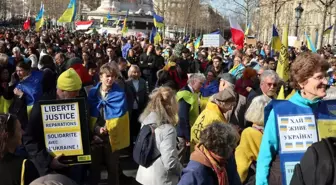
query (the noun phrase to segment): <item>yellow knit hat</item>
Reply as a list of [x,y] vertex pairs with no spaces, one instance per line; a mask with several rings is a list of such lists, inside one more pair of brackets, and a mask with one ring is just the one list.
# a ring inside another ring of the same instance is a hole
[[80,90],[82,86],[82,82],[79,76],[75,70],[71,68],[69,68],[69,69],[65,71],[58,77],[57,84],[57,88],[64,91],[75,91]]

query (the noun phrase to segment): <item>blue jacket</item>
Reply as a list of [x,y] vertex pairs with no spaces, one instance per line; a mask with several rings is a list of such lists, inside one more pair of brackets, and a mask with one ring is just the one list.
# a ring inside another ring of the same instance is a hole
[[[272,109],[267,119],[265,128],[260,148],[259,155],[257,160],[256,179],[256,185],[268,185],[268,178],[270,167],[271,162],[274,157],[278,154],[279,150],[279,143],[277,131],[276,126],[276,117],[273,109]],[[317,107],[319,100],[315,100],[313,101],[303,98],[298,91],[287,101],[289,101],[297,105],[297,106],[309,108],[308,107],[314,108]]]
[[[216,175],[214,171],[210,168],[198,162],[191,160],[190,161],[185,169],[183,169],[181,179],[178,184],[179,185],[218,185],[218,180]],[[229,182],[229,185],[241,185],[240,179],[237,170],[236,161],[235,163],[235,159],[232,155],[227,162],[226,169]]]

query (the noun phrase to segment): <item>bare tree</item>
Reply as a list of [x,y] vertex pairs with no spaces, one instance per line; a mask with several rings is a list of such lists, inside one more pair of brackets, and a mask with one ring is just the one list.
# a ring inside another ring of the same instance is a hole
[[229,3],[234,6],[226,9],[227,10],[238,15],[239,16],[243,17],[245,21],[245,25],[247,26],[251,20],[250,21],[251,14],[253,10],[254,9],[258,6],[259,2],[259,0],[227,0],[224,2]]
[[322,22],[322,30],[320,32],[320,42],[318,44],[318,48],[321,48],[323,44],[323,33],[325,29],[325,27],[327,16],[329,9],[331,12],[331,9],[335,3],[335,0],[313,0],[313,1],[318,8],[318,9],[322,11],[323,15]]

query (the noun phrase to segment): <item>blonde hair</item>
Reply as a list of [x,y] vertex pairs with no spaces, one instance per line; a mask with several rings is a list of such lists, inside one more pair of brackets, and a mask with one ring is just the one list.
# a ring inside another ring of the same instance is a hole
[[264,109],[266,106],[271,100],[270,98],[264,95],[260,95],[260,96],[255,97],[247,110],[245,114],[245,118],[246,120],[258,125],[259,126],[264,126]]
[[6,54],[0,53],[0,66],[4,65],[8,63],[8,56]]
[[148,115],[152,112],[155,112],[158,116],[158,118],[157,123],[161,125],[167,123],[175,125],[177,122],[177,117],[178,105],[175,97],[175,93],[171,88],[167,87],[161,87],[154,89],[152,93],[149,96],[150,100],[143,113],[140,116],[138,121],[143,122]]

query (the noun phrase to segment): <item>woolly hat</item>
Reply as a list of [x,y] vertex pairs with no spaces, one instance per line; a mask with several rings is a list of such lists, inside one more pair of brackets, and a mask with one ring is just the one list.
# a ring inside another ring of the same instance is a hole
[[79,76],[75,70],[71,68],[62,73],[59,77],[57,81],[57,88],[61,90],[68,91],[75,91],[80,90],[82,86],[82,82]]

